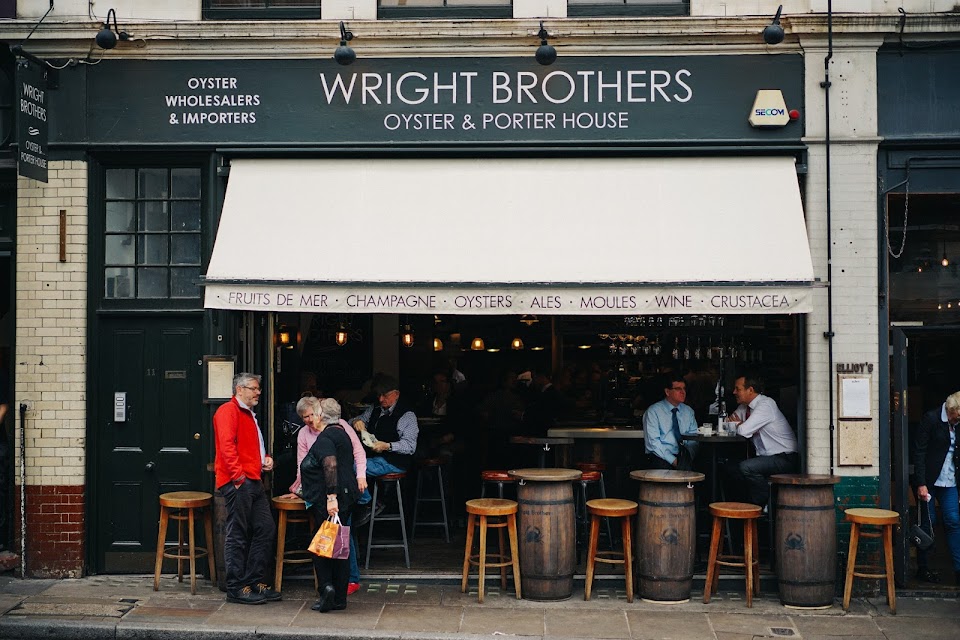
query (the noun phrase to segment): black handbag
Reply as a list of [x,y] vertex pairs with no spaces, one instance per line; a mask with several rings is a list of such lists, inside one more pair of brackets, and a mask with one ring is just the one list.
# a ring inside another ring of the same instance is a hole
[[930,530],[929,534],[921,525],[921,514],[924,505],[918,505],[918,521],[911,526],[908,538],[911,544],[921,551],[926,551],[932,547],[934,543],[931,520],[929,512],[930,505],[928,500],[926,506],[928,518],[928,526]]

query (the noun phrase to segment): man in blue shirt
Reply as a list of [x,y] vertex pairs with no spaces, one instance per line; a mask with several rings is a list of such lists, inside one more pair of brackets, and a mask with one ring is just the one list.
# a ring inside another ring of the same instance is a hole
[[684,403],[686,396],[686,381],[677,373],[665,377],[663,386],[665,398],[649,407],[643,415],[644,431],[644,444],[647,455],[647,467],[653,469],[673,469],[690,470],[696,450],[696,441],[681,442],[682,436],[697,434],[696,418],[693,409]]

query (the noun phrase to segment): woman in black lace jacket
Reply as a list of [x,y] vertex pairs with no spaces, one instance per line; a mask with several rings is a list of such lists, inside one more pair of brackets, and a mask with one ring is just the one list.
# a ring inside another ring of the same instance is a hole
[[[321,432],[301,464],[302,496],[312,513],[317,526],[329,517],[339,513],[340,521],[347,521],[359,493],[353,466],[354,461],[351,441],[340,424],[341,408],[338,402],[330,397],[320,401],[320,414]],[[348,559],[337,560],[313,556],[313,560],[319,583],[319,598],[312,608],[321,612],[346,609],[349,572]]]

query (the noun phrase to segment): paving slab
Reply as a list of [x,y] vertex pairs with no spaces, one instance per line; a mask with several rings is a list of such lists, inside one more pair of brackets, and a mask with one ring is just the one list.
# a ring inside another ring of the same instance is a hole
[[885,616],[876,620],[876,624],[885,637],[891,640],[939,640],[960,638],[960,620],[957,616],[958,611],[954,611],[953,616],[948,618],[939,618],[900,616]]
[[222,606],[208,615],[203,623],[203,627],[226,627],[231,626],[256,627],[262,625],[278,627],[284,627],[289,626],[291,622],[305,605],[304,600],[284,600],[277,602],[269,602],[259,605],[250,605],[224,602]]
[[464,608],[459,631],[462,633],[531,636],[543,636],[545,632],[544,610],[514,610],[506,611],[494,609]]
[[375,603],[356,603],[348,600],[348,606],[346,610],[340,611],[331,611],[324,614],[311,609],[312,602],[307,602],[290,623],[288,631],[298,632],[302,630],[317,629],[340,630],[372,630],[376,628],[384,605]]
[[778,615],[743,613],[710,613],[709,618],[710,624],[719,637],[720,633],[746,634],[758,636],[767,636],[776,637],[772,629],[794,629],[794,635],[799,635],[793,622],[788,615]]
[[0,615],[2,615],[22,602],[24,598],[21,596],[10,594],[0,594]]
[[619,611],[615,612],[603,610],[589,609],[577,609],[569,607],[562,610],[548,610],[545,614],[545,637],[601,638],[630,638],[630,630],[625,612]]
[[462,608],[455,607],[425,606],[394,604],[385,604],[376,629],[405,632],[426,632],[455,633],[459,630],[460,620],[462,616]]
[[804,616],[791,616],[795,627],[805,639],[811,636],[882,636],[874,617],[865,615],[852,615],[848,614],[839,619],[832,617]]
[[640,640],[701,640],[714,637],[712,628],[706,614],[674,610],[672,611],[627,611],[626,614],[632,638]]

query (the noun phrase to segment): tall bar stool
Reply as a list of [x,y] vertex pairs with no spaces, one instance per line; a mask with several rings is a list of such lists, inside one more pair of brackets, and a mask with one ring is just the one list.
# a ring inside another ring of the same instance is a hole
[[[417,478],[417,483],[414,506],[414,511],[411,529],[411,539],[415,538],[417,526],[443,527],[446,543],[450,542],[449,530],[443,471],[443,462],[438,457],[422,460]],[[421,503],[439,503],[440,505],[442,519],[423,521],[418,520]],[[428,473],[436,476],[439,497],[423,497],[423,484],[424,478]]]
[[[461,587],[461,592],[466,593],[471,564],[478,566],[478,602],[484,603],[485,571],[487,567],[500,568],[501,580],[501,589],[507,589],[507,567],[512,566],[514,583],[517,599],[521,599],[521,586],[516,519],[518,505],[517,501],[495,498],[483,498],[466,501],[468,517]],[[490,528],[498,529],[499,554],[487,553],[487,533]],[[477,556],[472,554],[474,531],[479,516],[479,548]],[[510,549],[509,555],[505,553],[504,528],[509,535]],[[494,522],[487,520],[493,517],[499,520]],[[487,558],[497,558],[491,563]]]
[[[370,517],[365,564],[365,569],[369,569],[370,555],[373,548],[403,548],[406,568],[410,569],[409,551],[406,532],[404,510],[401,488],[401,480],[406,479],[406,473],[389,473],[374,479],[372,499],[373,510]],[[376,509],[381,484],[391,481],[395,486],[398,507],[396,512],[389,512],[385,510],[378,515]],[[394,521],[399,522],[401,540],[392,540],[373,542],[374,530],[376,522],[387,522]]]
[[[588,528],[590,517],[588,513],[588,491],[591,486],[599,489],[600,499],[606,499],[606,492],[602,472],[595,470],[582,471],[580,479],[575,481],[576,493],[576,512],[578,548],[578,559],[580,549],[587,546]],[[604,519],[605,533],[610,549],[613,549],[613,537],[609,519]]]
[[[633,602],[632,544],[631,519],[638,511],[638,503],[630,500],[612,499],[592,499],[585,504],[591,518],[589,547],[587,561],[587,568],[584,599],[590,601],[596,562],[624,565],[627,599],[629,603]],[[604,518],[609,528],[609,518],[620,518],[624,551],[598,551],[597,546],[600,528],[600,518]]]
[[[309,531],[313,531],[314,525],[312,517],[307,511],[305,502],[299,498],[286,499],[288,498],[273,497],[271,502],[278,513],[277,542],[274,587],[277,592],[282,591],[283,569],[285,565],[312,564],[312,555],[304,549],[298,549],[286,550],[286,537],[288,524],[306,524]],[[317,576],[314,570],[314,579],[315,589],[318,588]]]
[[[718,502],[709,504],[709,511],[713,518],[713,525],[704,594],[704,603],[709,603],[712,591],[717,591],[720,567],[744,568],[745,572],[747,607],[752,607],[752,598],[754,594],[759,595],[759,573],[757,527],[757,521],[761,514],[763,508],[753,504],[733,502]],[[721,550],[723,538],[722,531],[723,524],[729,520],[743,520],[744,538],[744,555],[722,554]]]
[[498,498],[504,499],[504,488],[506,485],[515,486],[518,481],[514,478],[510,477],[506,470],[483,470],[481,473],[481,492],[480,497],[485,498],[489,484],[496,486]]
[[[851,523],[850,539],[844,590],[843,609],[848,611],[854,577],[860,577],[876,579],[886,579],[887,601],[891,613],[896,614],[892,537],[893,527],[899,525],[899,514],[895,511],[873,508],[853,508],[845,510],[845,519]],[[867,538],[882,538],[884,555],[884,567],[856,564],[858,545],[860,537]],[[862,531],[861,526],[879,527],[879,531]]]
[[[159,529],[156,550],[154,580],[154,590],[158,592],[163,558],[177,559],[178,582],[183,582],[183,561],[189,560],[191,584],[191,594],[196,594],[196,558],[206,556],[208,560],[208,564],[211,581],[216,582],[216,572],[213,552],[212,503],[213,497],[210,493],[191,491],[178,491],[159,495],[160,512]],[[197,547],[195,543],[195,522],[196,512],[202,512],[205,531],[205,547]],[[168,550],[166,539],[169,519],[177,521],[178,536],[175,546]],[[188,525],[188,540],[184,544],[183,526],[185,521]]]

